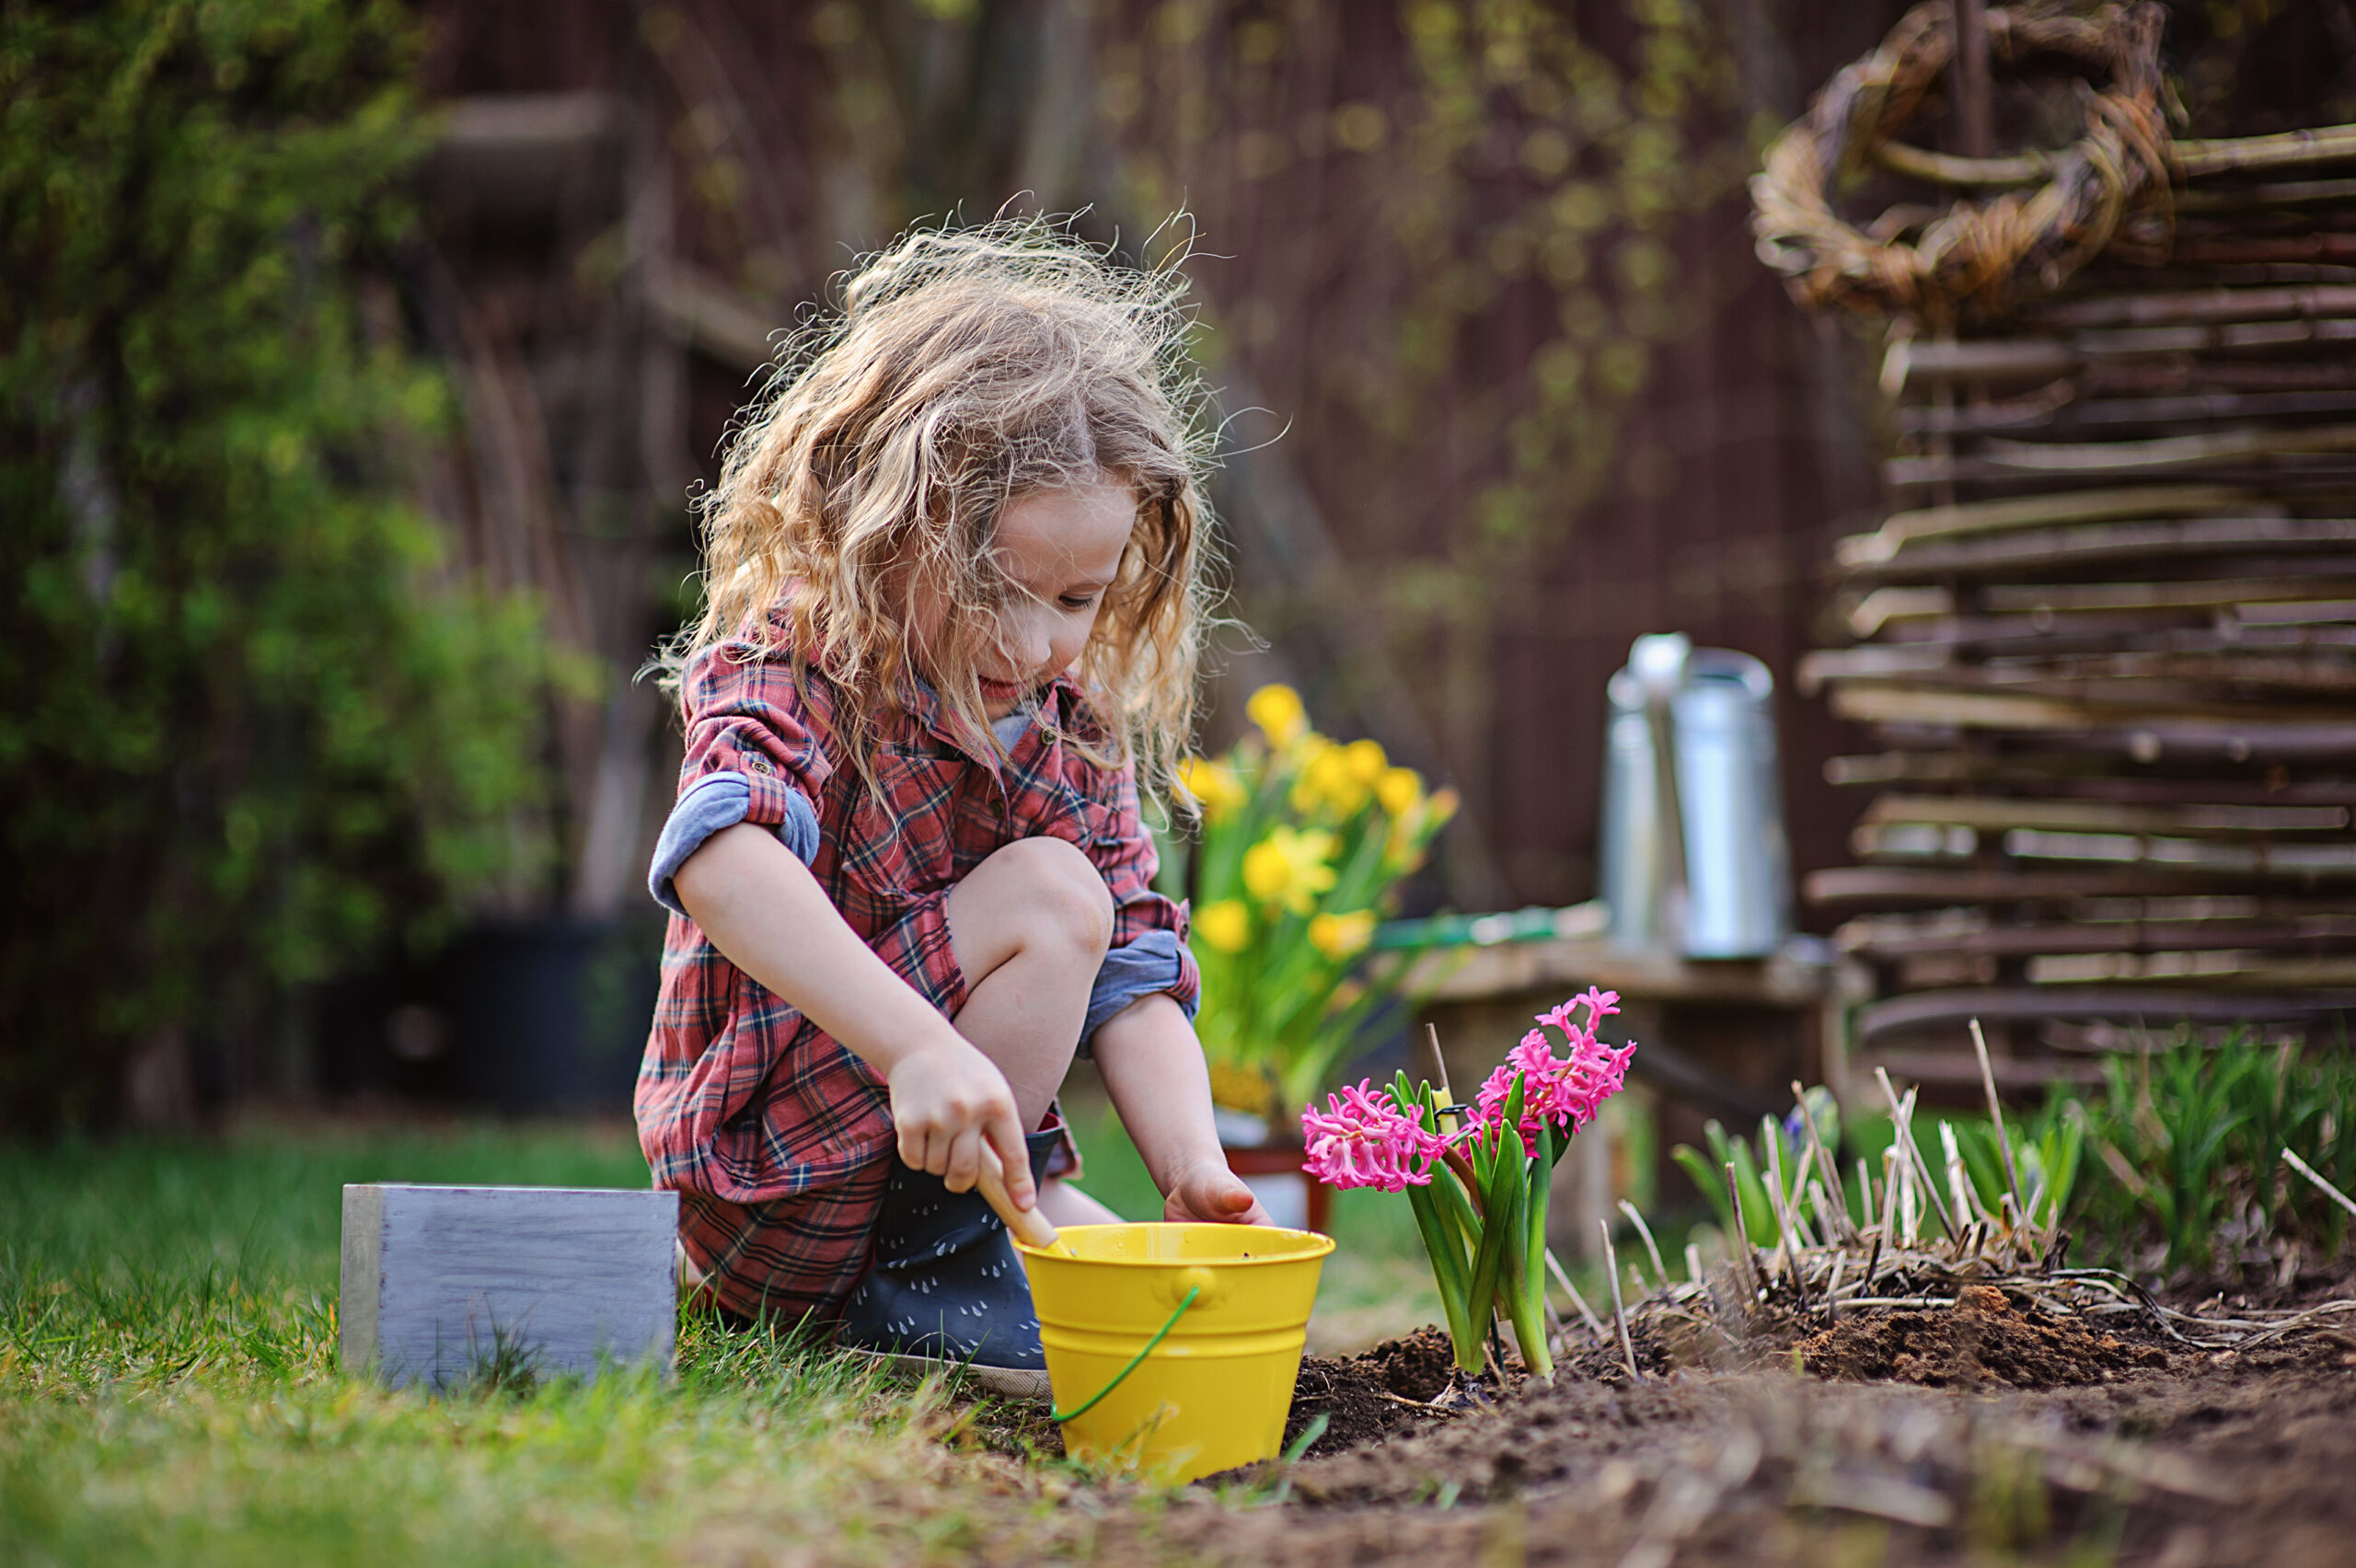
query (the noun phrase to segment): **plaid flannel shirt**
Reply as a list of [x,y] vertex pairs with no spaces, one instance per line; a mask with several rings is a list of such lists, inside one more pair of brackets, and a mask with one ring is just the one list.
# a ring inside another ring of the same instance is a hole
[[[1185,947],[1185,908],[1151,890],[1158,853],[1139,814],[1133,772],[1091,763],[1069,741],[1100,732],[1080,689],[1060,676],[1042,691],[1037,713],[1002,763],[988,742],[954,733],[929,692],[909,710],[877,714],[874,759],[882,800],[826,750],[838,690],[813,669],[797,689],[791,662],[736,641],[708,650],[692,661],[681,683],[687,737],[680,793],[714,773],[735,770],[750,784],[745,821],[776,827],[796,813],[794,793],[814,810],[820,832],[809,869],[851,928],[946,1016],[962,1009],[967,987],[952,953],[944,901],[950,889],[996,849],[1024,836],[1056,836],[1076,844],[1102,871],[1115,905],[1114,950],[1158,930],[1178,940],[1172,997],[1191,1002],[1200,980]],[[885,1085],[877,1072],[722,956],[690,919],[674,913],[665,937],[661,991],[634,1100],[640,1136],[656,1184],[682,1192],[682,1243],[721,1305],[734,1311],[836,1312],[867,1266],[877,1207],[896,1147]]]

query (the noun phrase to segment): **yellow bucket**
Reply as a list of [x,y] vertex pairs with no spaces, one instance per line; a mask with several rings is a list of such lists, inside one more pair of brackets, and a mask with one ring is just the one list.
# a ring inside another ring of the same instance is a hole
[[1140,1472],[1173,1483],[1279,1455],[1323,1257],[1334,1249],[1331,1238],[1305,1231],[1210,1224],[1157,1223],[1067,1228],[1059,1235],[1073,1255],[1022,1247],[1057,1410],[1064,1418],[1067,1447],[1073,1455],[1135,1463]]

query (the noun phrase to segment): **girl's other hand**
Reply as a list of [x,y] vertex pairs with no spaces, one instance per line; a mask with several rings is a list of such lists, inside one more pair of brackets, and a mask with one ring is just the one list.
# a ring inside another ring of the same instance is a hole
[[1224,1160],[1188,1167],[1172,1184],[1164,1201],[1166,1221],[1269,1225],[1273,1222],[1247,1185],[1226,1167]]
[[1034,1207],[1036,1192],[1013,1094],[999,1067],[967,1041],[953,1034],[947,1042],[917,1047],[897,1058],[886,1076],[900,1158],[909,1167],[941,1176],[951,1192],[971,1191],[979,1179],[984,1141],[998,1153],[1008,1195],[1018,1210]]

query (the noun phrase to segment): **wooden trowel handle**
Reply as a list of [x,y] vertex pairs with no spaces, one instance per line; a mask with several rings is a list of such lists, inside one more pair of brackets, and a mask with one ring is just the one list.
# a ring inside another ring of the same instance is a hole
[[1016,1208],[1005,1188],[1002,1163],[994,1148],[985,1141],[981,1147],[982,1161],[978,1184],[987,1202],[1022,1243],[1041,1251],[1055,1249],[1060,1241],[1056,1228],[1035,1206],[1026,1211]]

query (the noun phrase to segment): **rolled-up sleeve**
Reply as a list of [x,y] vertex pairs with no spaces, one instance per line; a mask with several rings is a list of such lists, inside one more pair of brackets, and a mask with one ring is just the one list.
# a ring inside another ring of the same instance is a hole
[[677,870],[711,835],[741,822],[768,827],[806,865],[817,851],[820,828],[815,801],[833,767],[814,734],[803,696],[786,661],[767,657],[742,641],[709,649],[690,664],[681,685],[687,742],[676,803],[662,832],[649,872],[649,892],[666,908],[685,916],[672,883]]
[[1195,1014],[1198,997],[1187,988],[1192,956],[1172,930],[1150,929],[1126,945],[1109,950],[1094,981],[1082,1031],[1081,1050],[1086,1055],[1096,1031],[1140,998],[1166,992],[1176,997],[1190,1020]]
[[1179,1002],[1190,1019],[1195,1015],[1200,990],[1199,972],[1186,943],[1188,914],[1185,905],[1156,892],[1151,885],[1159,866],[1158,850],[1138,810],[1133,768],[1103,773],[1089,802],[1090,831],[1087,850],[1113,894],[1116,925],[1092,991],[1084,1027],[1082,1049],[1101,1025],[1145,996],[1165,992]]
[[[746,820],[752,799],[751,780],[737,771],[705,773],[682,793],[661,830],[649,871],[649,892],[664,908],[685,917],[689,915],[676,896],[674,880],[680,868],[713,835]],[[806,866],[816,854],[820,830],[814,809],[801,792],[788,790],[782,798],[787,819],[772,826],[777,838]]]

